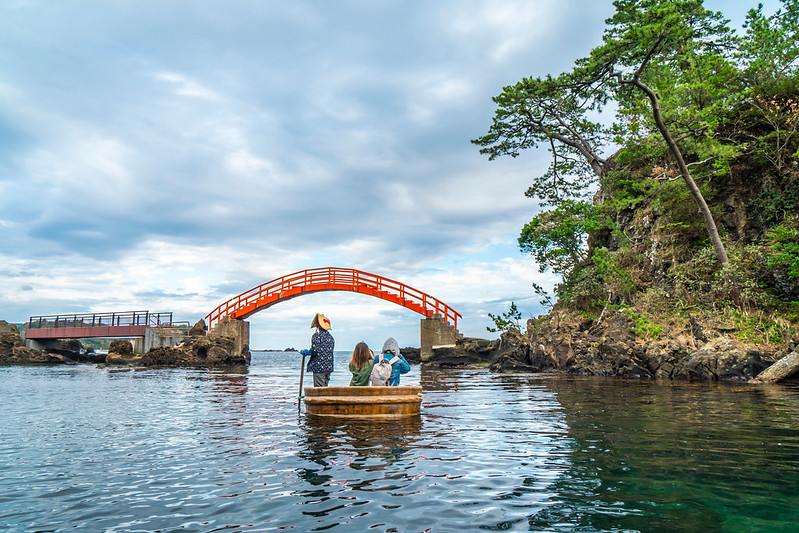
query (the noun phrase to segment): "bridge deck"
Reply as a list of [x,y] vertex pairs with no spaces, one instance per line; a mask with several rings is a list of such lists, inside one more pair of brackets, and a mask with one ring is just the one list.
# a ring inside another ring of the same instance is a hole
[[145,335],[145,331],[148,327],[165,326],[172,324],[172,312],[152,313],[148,311],[129,311],[127,312],[99,313],[44,315],[30,317],[28,328],[25,333],[25,339],[57,339],[106,337],[110,338],[141,337]]
[[105,326],[83,327],[44,328],[40,329],[28,329],[25,333],[25,339],[69,339],[92,338],[104,338],[143,337],[148,326],[144,325],[127,325],[123,326]]
[[290,299],[307,293],[326,291],[350,291],[369,295],[401,305],[426,317],[438,314],[457,328],[457,319],[462,316],[448,305],[432,296],[400,282],[385,277],[354,269],[333,267],[324,267],[299,271],[267,282],[242,293],[221,304],[205,317],[210,327],[226,316],[238,319],[243,319],[260,310],[271,306],[278,302]]

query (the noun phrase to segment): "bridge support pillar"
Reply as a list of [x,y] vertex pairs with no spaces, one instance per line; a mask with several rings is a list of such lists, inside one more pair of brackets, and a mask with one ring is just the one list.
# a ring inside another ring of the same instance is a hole
[[127,339],[132,345],[133,353],[137,355],[142,355],[146,353],[146,351],[144,347],[145,343],[144,341],[144,337],[137,337],[133,338]]
[[[143,337],[137,339],[134,343],[134,353],[147,353],[151,348],[163,346],[171,347],[176,346],[183,340],[185,333],[176,327],[163,326],[149,328],[146,329]],[[137,345],[141,346],[141,352],[137,351]]]
[[54,346],[54,341],[50,340],[40,339],[25,339],[25,346],[30,349],[39,351],[43,351],[49,348]]
[[435,314],[430,317],[425,318],[421,320],[420,331],[420,358],[422,362],[426,362],[430,361],[433,355],[433,349],[446,346],[453,346],[461,336],[456,328],[448,322],[439,314]]
[[234,351],[236,354],[243,353],[244,349],[249,350],[250,323],[243,320],[236,319],[226,316],[211,329],[208,334],[209,336],[216,335],[232,337],[234,340]]

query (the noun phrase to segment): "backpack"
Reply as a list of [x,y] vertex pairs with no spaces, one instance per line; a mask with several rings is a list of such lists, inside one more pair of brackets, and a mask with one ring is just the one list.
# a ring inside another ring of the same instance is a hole
[[382,353],[379,356],[379,361],[374,365],[369,378],[369,386],[388,386],[392,370],[392,364],[400,359],[396,356],[390,360],[385,359]]

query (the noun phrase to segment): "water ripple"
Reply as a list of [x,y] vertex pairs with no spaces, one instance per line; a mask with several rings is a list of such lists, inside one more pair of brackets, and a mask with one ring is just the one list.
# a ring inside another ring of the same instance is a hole
[[[257,354],[247,374],[178,369],[116,370],[90,367],[0,367],[2,418],[0,425],[0,527],[16,531],[439,531],[692,531],[790,531],[799,517],[799,429],[799,389],[788,387],[720,386],[562,378],[555,376],[500,376],[477,370],[433,370],[414,367],[403,383],[423,385],[424,399],[420,418],[394,422],[348,422],[310,418],[297,410],[297,354]],[[341,356],[333,384],[348,378]]]

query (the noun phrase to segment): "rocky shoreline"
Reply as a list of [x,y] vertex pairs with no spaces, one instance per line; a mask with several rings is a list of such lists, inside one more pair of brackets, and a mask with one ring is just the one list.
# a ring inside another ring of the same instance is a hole
[[[684,331],[668,332],[653,339],[636,335],[634,322],[624,313],[610,313],[601,320],[567,318],[554,312],[544,317],[529,320],[525,335],[516,330],[504,331],[498,339],[462,338],[452,347],[436,348],[430,361],[421,361],[418,348],[406,347],[401,350],[408,361],[442,367],[483,367],[497,373],[562,373],[587,376],[610,376],[623,378],[704,381],[799,382],[799,342],[790,341],[786,352],[765,351],[717,331],[708,331],[695,321],[691,321]],[[249,365],[251,358],[248,346],[237,353],[233,338],[213,331],[209,333],[201,319],[177,347],[155,347],[142,355],[134,354],[129,341],[113,341],[107,354],[84,353],[78,341],[65,342],[63,348],[42,352],[26,348],[15,326],[0,320],[0,364],[67,364],[86,363],[154,367],[196,367],[211,368]]]
[[655,339],[636,335],[634,322],[624,313],[611,313],[600,321],[585,319],[565,318],[554,313],[545,317],[529,320],[525,335],[516,330],[505,331],[497,340],[466,338],[459,340],[454,347],[436,349],[430,364],[441,366],[458,366],[479,365],[488,366],[491,371],[502,373],[535,373],[554,372],[588,376],[609,376],[625,378],[700,381],[740,381],[763,382],[793,381],[799,383],[799,342],[790,341],[785,352],[769,351],[742,342],[733,336],[715,332],[706,332],[698,322],[691,321],[685,331],[668,332]]

